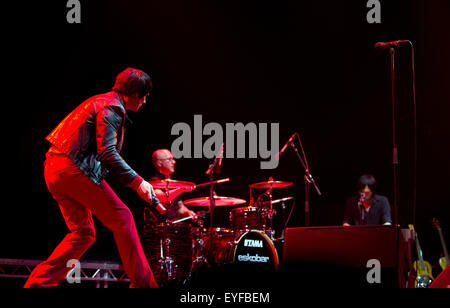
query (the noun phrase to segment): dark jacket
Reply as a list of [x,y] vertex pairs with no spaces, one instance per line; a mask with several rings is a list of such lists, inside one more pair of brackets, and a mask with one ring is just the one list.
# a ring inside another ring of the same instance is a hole
[[46,138],[48,141],[60,151],[65,154],[93,181],[99,185],[109,172],[121,182],[126,185],[130,185],[138,175],[124,160],[119,154],[122,148],[125,126],[126,114],[125,103],[120,95],[114,91],[94,96],[82,103],[65,118]]
[[367,214],[364,210],[364,213],[363,221],[361,221],[361,210],[358,204],[359,196],[355,196],[347,199],[343,222],[352,225],[381,225],[387,222],[392,223],[390,205],[388,200],[385,196],[374,194],[371,206]]

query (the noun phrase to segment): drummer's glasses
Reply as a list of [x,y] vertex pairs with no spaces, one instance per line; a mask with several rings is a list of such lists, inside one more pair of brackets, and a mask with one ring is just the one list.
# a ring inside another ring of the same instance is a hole
[[176,161],[175,158],[172,157],[172,158],[159,159],[159,160],[164,161],[171,161],[175,162]]

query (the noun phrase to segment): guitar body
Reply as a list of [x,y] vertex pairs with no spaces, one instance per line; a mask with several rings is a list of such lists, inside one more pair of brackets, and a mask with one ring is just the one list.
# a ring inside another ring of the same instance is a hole
[[416,288],[426,288],[430,285],[433,280],[431,264],[427,261],[425,261],[423,257],[423,253],[419,243],[418,233],[414,229],[414,225],[409,225],[410,230],[414,231],[415,236],[415,240],[418,259],[413,263],[413,267],[416,272],[416,276],[415,285]]
[[416,260],[413,264],[414,269],[416,272],[416,277],[415,284],[416,288],[425,288],[429,285],[430,285],[433,279],[434,279],[432,275],[432,269],[431,264],[427,261],[423,261],[423,265],[420,260]]
[[450,261],[449,255],[447,251],[447,249],[442,231],[439,221],[435,218],[433,218],[432,221],[432,223],[435,228],[438,232],[439,234],[442,247],[444,253],[444,257],[441,257],[439,260],[439,264],[443,271],[448,265],[449,265]]
[[439,260],[439,264],[443,271],[447,266],[448,264],[447,265],[447,261],[445,257],[441,257]]

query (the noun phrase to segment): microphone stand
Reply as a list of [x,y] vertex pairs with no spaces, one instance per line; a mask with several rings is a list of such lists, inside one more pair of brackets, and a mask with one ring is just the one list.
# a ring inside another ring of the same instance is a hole
[[[215,195],[213,187],[213,184],[211,184],[210,187],[210,224],[211,240],[212,242],[213,234],[213,221],[215,205],[215,200],[214,195]],[[209,174],[209,178],[211,182],[213,181],[214,173],[212,170]]]
[[413,136],[414,140],[413,159],[413,222],[415,221],[416,215],[416,195],[417,185],[416,180],[417,156],[417,133],[416,104],[415,81],[414,47],[412,41],[396,41],[389,49],[390,58],[391,80],[392,119],[393,149],[393,186],[394,191],[393,202],[394,206],[393,207],[394,225],[398,225],[398,201],[399,199],[398,194],[399,190],[398,179],[398,150],[396,137],[396,115],[395,92],[395,51],[394,46],[397,46],[401,43],[409,43],[411,47],[412,74],[413,88]]
[[304,177],[305,185],[305,226],[309,226],[310,224],[310,206],[309,202],[310,200],[310,192],[309,185],[312,183],[318,195],[320,196],[322,195],[312,176],[309,171],[306,161],[306,157],[305,156],[305,161],[303,160],[293,142],[291,141],[289,144],[294,150],[303,168],[305,173]]
[[394,225],[397,225],[398,213],[398,207],[397,209],[398,203],[398,151],[396,133],[396,115],[395,92],[395,49],[390,47],[389,54],[390,52],[391,68],[391,90],[392,112],[392,119],[393,151],[393,177],[394,195],[393,199],[394,207],[393,211],[394,221]]
[[[215,168],[220,158],[219,156],[223,155],[223,151],[221,155],[220,152],[216,157],[213,163],[209,165],[209,167],[206,173],[209,177],[210,183],[211,181],[210,188],[210,211],[209,209],[210,217],[210,247],[212,247],[213,241],[213,224],[215,205],[215,200],[214,195],[215,195],[213,187],[214,183],[213,179],[214,175]],[[222,152],[223,150],[223,145],[225,144],[222,144]],[[211,249],[210,252],[212,251]]]

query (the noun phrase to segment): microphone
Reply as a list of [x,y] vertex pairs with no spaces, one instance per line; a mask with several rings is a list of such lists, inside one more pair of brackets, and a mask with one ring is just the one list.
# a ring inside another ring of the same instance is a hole
[[160,202],[158,198],[154,195],[152,195],[151,198],[152,205],[154,205],[157,211],[162,215],[166,213],[167,211],[167,210]]
[[360,192],[359,195],[359,201],[357,201],[361,204],[363,203],[366,198],[365,197],[364,193],[362,192]]
[[222,169],[221,168],[223,159],[224,147],[224,143],[222,143],[222,147],[221,150],[218,155],[218,164],[216,172],[218,174],[220,174]]
[[374,47],[377,49],[379,49],[383,50],[389,48],[395,47],[400,45],[412,43],[408,40],[396,40],[398,41],[386,42],[377,42]]
[[218,162],[218,171],[217,173],[219,174],[221,170],[221,166],[223,158],[224,148],[224,143],[223,141],[221,148],[216,157],[213,163],[213,164],[210,165],[208,169],[205,173],[209,176],[213,169],[216,165]]
[[295,132],[290,138],[279,152],[275,157],[276,160],[280,160],[279,159],[281,155],[286,149],[290,143],[297,134],[297,132]]

